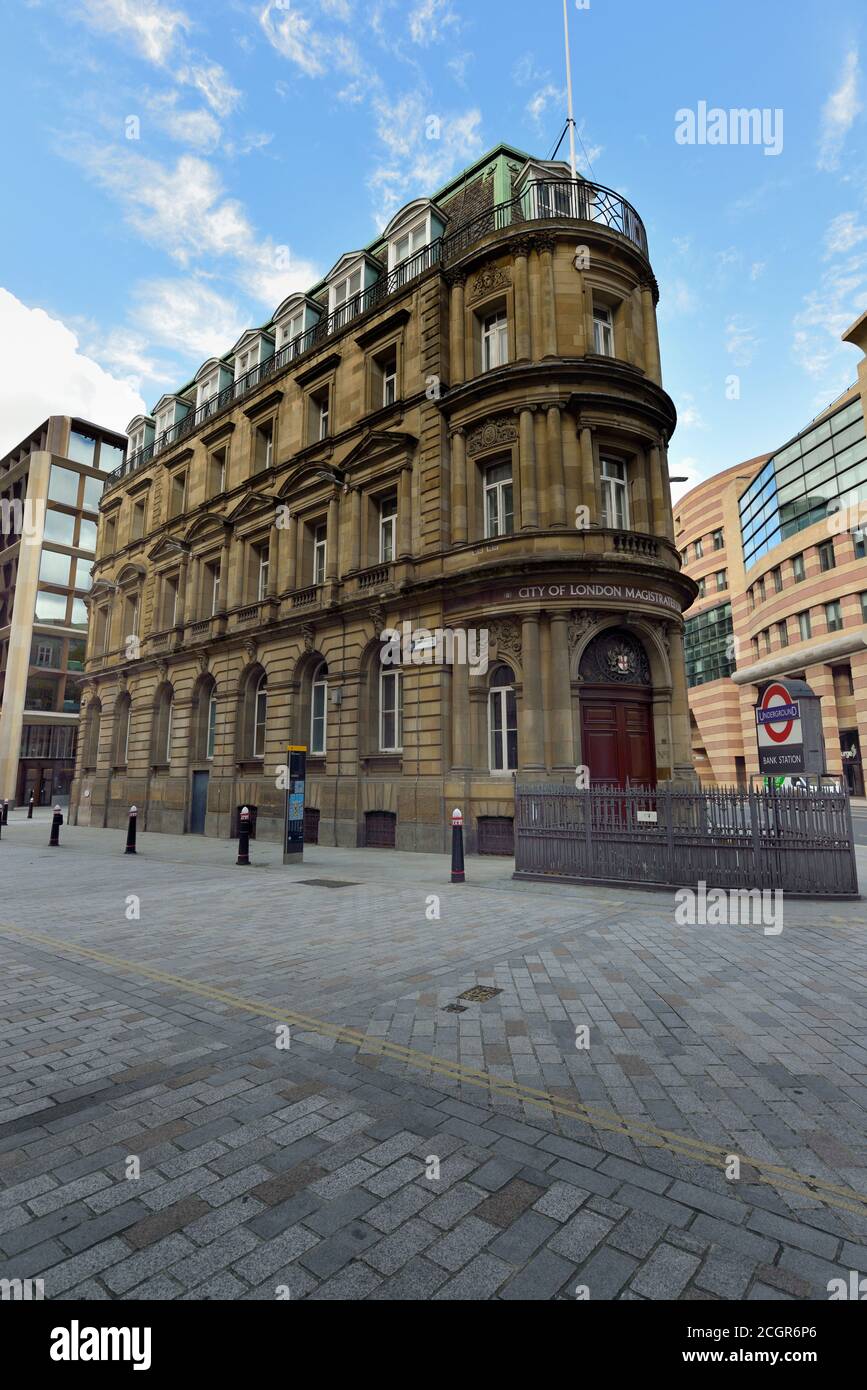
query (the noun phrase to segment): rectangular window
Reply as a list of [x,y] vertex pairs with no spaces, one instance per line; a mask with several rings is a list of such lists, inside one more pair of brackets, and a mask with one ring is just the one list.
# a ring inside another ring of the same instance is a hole
[[809,611],[804,611],[798,614],[799,634],[801,640],[808,640],[811,636],[811,620]]
[[77,430],[70,430],[68,458],[91,467],[95,466],[96,439]]
[[210,496],[218,496],[226,490],[228,451],[226,446],[213,451],[210,460]]
[[138,634],[139,612],[138,594],[129,594],[126,598],[124,608],[124,637],[127,638]]
[[594,336],[594,349],[597,354],[614,357],[614,333],[612,312],[608,307],[600,305],[594,305],[593,312]]
[[860,601],[862,621],[867,622],[867,592],[862,592],[860,596]]
[[208,565],[206,571],[208,580],[210,605],[209,616],[216,614],[219,610],[220,601],[221,567],[219,560]]
[[43,540],[69,546],[73,545],[75,518],[72,514],[61,512],[50,508],[46,510],[45,516]]
[[182,515],[186,509],[186,498],[187,472],[183,470],[172,475],[170,513],[172,517]]
[[747,592],[749,608],[751,612],[755,610],[755,595],[753,587],[750,587]]
[[48,583],[67,586],[70,582],[71,560],[69,556],[58,552],[43,549],[40,560],[39,573],[39,579]]
[[314,680],[311,693],[311,723],[310,750],[311,754],[325,755],[326,748],[327,680]]
[[603,458],[600,462],[602,494],[602,512],[603,526],[612,529],[627,529],[630,523],[629,517],[626,464],[622,461]]
[[101,552],[101,556],[111,556],[114,552],[116,547],[117,525],[117,517],[116,514],[104,519],[104,537]]
[[486,470],[484,486],[485,498],[485,534],[486,538],[512,534],[514,527],[512,470],[510,461],[489,466]]
[[257,597],[260,602],[267,596],[270,564],[270,548],[267,543],[257,548],[258,571],[257,580]]
[[779,643],[781,647],[787,647],[789,643],[787,622],[785,620],[778,623],[777,628]]
[[727,573],[724,569],[715,573],[717,591],[724,591],[727,586]]
[[778,565],[772,572],[774,584],[774,591],[778,593],[782,591],[783,586],[782,569]]
[[387,752],[401,751],[402,743],[402,688],[401,673],[397,671],[383,671],[380,677],[380,751]]
[[316,438],[321,441],[328,437],[330,426],[330,391],[326,389],[315,399],[317,427]]
[[724,548],[724,535],[722,529],[715,529],[712,534],[714,550],[718,551]]
[[142,538],[145,530],[145,524],[146,504],[144,499],[140,499],[134,502],[131,516],[130,539],[132,541]]
[[837,631],[843,628],[843,619],[840,601],[835,600],[825,604],[825,613],[827,625],[829,631]]
[[805,566],[803,552],[792,557],[793,578],[795,582],[802,582],[805,578]]
[[760,602],[764,602],[766,598],[766,588],[765,579],[764,576],[759,579],[757,586],[758,596]]
[[271,467],[273,462],[274,428],[274,420],[269,420],[257,428],[255,436],[255,463],[256,471],[260,472]]
[[484,319],[482,326],[482,371],[489,371],[508,362],[508,324],[505,310],[500,310]]
[[397,397],[397,362],[396,355],[392,355],[382,363],[382,385],[383,391],[382,406],[386,407],[394,404]]
[[821,572],[827,572],[835,567],[835,557],[833,541],[826,541],[818,546],[818,550]]
[[60,667],[60,643],[36,643],[34,663],[38,666],[45,667]]
[[392,244],[392,268],[396,267],[416,254],[427,244],[427,220],[426,218],[413,227],[401,233]]
[[327,526],[324,522],[315,526],[314,533],[313,556],[313,583],[318,585],[325,582],[327,554]]
[[164,627],[169,628],[176,626],[178,615],[179,577],[175,575],[167,579],[165,585]]
[[703,598],[706,596],[706,577],[701,577],[697,582],[698,593],[696,597]]
[[762,634],[764,645],[765,654],[770,654],[771,650],[771,641],[770,630],[766,629]]
[[208,719],[206,745],[206,758],[210,760],[214,758],[215,750],[216,718],[217,710],[217,701],[215,692],[212,690],[209,700],[208,707]]
[[703,558],[703,540],[700,538],[695,541],[694,550],[695,548],[695,556],[696,560]]
[[396,534],[397,500],[394,495],[381,500],[379,507],[379,559],[381,563],[389,563],[394,560],[396,549]]

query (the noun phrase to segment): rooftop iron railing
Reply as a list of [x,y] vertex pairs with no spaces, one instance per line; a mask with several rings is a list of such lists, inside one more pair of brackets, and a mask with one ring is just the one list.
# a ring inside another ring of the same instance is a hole
[[280,372],[292,362],[320,346],[434,266],[450,264],[468,248],[492,232],[540,220],[572,220],[596,223],[625,236],[647,257],[647,241],[643,222],[633,207],[617,193],[599,184],[579,180],[533,181],[519,195],[482,211],[445,238],[439,237],[323,318],[182,418],[132,454],[107,476],[106,489],[151,461],[154,456],[196,432],[203,424]]

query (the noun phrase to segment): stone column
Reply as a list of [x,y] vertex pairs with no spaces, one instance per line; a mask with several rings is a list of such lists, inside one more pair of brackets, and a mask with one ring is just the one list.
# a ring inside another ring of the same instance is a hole
[[465,379],[465,280],[461,274],[453,278],[451,285],[450,308],[450,383],[453,387],[462,384]]
[[548,733],[550,741],[551,765],[556,770],[575,770],[575,744],[572,713],[568,614],[556,612],[549,615],[549,662],[546,672],[546,682],[545,709],[548,714]]
[[598,499],[592,437],[592,430],[587,426],[580,428],[581,476],[581,502],[590,509],[590,524],[599,524],[601,520]]
[[355,571],[361,568],[362,538],[362,496],[360,487],[353,487],[350,492],[350,554],[349,565],[350,571]]
[[651,286],[644,283],[641,287],[642,318],[643,330],[645,372],[651,380],[661,385],[660,357],[656,323]]
[[282,540],[281,555],[281,576],[280,580],[281,588],[290,591],[296,589],[297,542],[298,522],[297,517],[294,513],[290,513],[288,523],[281,531]]
[[825,747],[826,769],[828,773],[842,775],[842,763],[838,714],[832,666],[822,663],[817,663],[805,667],[806,682],[821,699],[820,709]]
[[519,449],[521,530],[538,530],[537,483],[534,429],[534,407],[527,406],[519,409]]
[[549,524],[553,526],[563,526],[567,524],[565,500],[565,487],[562,436],[561,409],[559,405],[550,405],[547,410],[547,445],[548,499]]
[[458,428],[451,432],[451,518],[453,544],[459,545],[467,542],[467,489],[466,466],[466,438],[463,428]]
[[186,626],[197,620],[198,610],[200,574],[201,562],[198,556],[192,554],[190,558],[187,591],[185,595],[184,614],[184,622]]
[[399,558],[411,557],[412,553],[412,471],[411,465],[406,465],[401,470],[399,476],[398,507],[398,539],[397,554]]
[[275,520],[269,529],[268,537],[269,551],[268,581],[266,588],[266,597],[271,600],[277,597],[277,574],[279,543],[279,533]]
[[465,663],[454,663],[451,668],[451,708],[452,718],[451,729],[452,767],[457,770],[468,770],[471,766],[470,704],[469,693],[469,666]]
[[339,522],[338,497],[335,490],[328,500],[327,523],[326,581],[332,582],[337,580],[339,576]]
[[566,526],[573,527],[576,521],[576,508],[582,500],[581,485],[581,462],[577,430],[574,419],[569,415],[561,413],[561,430],[564,488],[564,503]]
[[247,543],[238,536],[234,550],[234,565],[231,564],[232,555],[230,538],[226,537],[221,552],[220,566],[220,596],[219,611],[230,610],[243,605],[248,599],[246,577],[248,553]]
[[180,560],[178,576],[178,592],[175,617],[175,626],[183,626],[190,565],[188,554],[183,554]]
[[637,454],[631,467],[630,489],[631,499],[630,516],[632,528],[638,531],[648,532],[652,529],[650,509],[648,502],[646,473],[647,467],[644,451]]
[[540,275],[542,326],[542,357],[557,356],[557,337],[555,292],[553,259],[554,239],[550,236],[542,236],[536,239],[540,257]]
[[651,528],[655,536],[664,536],[668,532],[666,495],[662,475],[663,466],[661,450],[658,445],[653,445],[649,451],[650,491],[651,509]]
[[539,620],[538,615],[525,616],[522,621],[522,658],[523,678],[521,708],[519,720],[519,766],[527,771],[544,771],[544,728]]
[[151,632],[155,633],[163,630],[164,611],[165,577],[163,573],[158,572],[153,575],[154,589],[154,603],[152,613]]
[[527,241],[522,239],[514,243],[514,290],[516,345],[516,357],[518,361],[531,360],[531,354],[529,288],[528,263],[529,245]]

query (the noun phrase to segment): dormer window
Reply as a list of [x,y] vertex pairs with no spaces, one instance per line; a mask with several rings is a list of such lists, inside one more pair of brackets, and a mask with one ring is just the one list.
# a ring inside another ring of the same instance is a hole
[[156,434],[158,437],[164,435],[171,425],[172,409],[170,406],[156,414]]
[[[447,218],[436,206],[426,199],[418,199],[403,208],[392,218],[383,235],[388,244],[388,268],[390,273],[402,267],[406,278],[413,276],[426,266],[428,260],[419,254],[443,235]],[[411,265],[416,256],[420,259]]]
[[218,372],[214,373],[200,381],[197,386],[197,391],[196,406],[198,408],[204,405],[216,395],[218,391]]
[[392,268],[411,258],[427,244],[429,239],[428,232],[429,217],[426,217],[413,226],[400,233],[391,244],[389,250],[390,260]]
[[360,293],[362,285],[362,269],[361,266],[333,284],[330,288],[332,313],[348,303]]

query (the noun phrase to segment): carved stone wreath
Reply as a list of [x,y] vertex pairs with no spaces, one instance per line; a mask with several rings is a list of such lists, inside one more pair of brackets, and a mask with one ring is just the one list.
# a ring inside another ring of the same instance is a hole
[[610,629],[601,633],[588,644],[580,662],[580,675],[582,680],[594,683],[621,683],[649,685],[651,681],[649,665],[646,653],[640,642],[630,633],[622,629]]
[[488,419],[468,432],[467,436],[466,451],[469,456],[502,445],[514,442],[518,436],[518,430],[514,419],[506,416],[501,416]]
[[520,632],[517,623],[509,619],[494,619],[489,626],[489,639],[496,647],[497,658],[510,658],[520,662],[522,648]]
[[485,269],[478,274],[472,284],[468,298],[471,301],[500,289],[508,287],[511,282],[508,273],[500,267],[494,266]]

